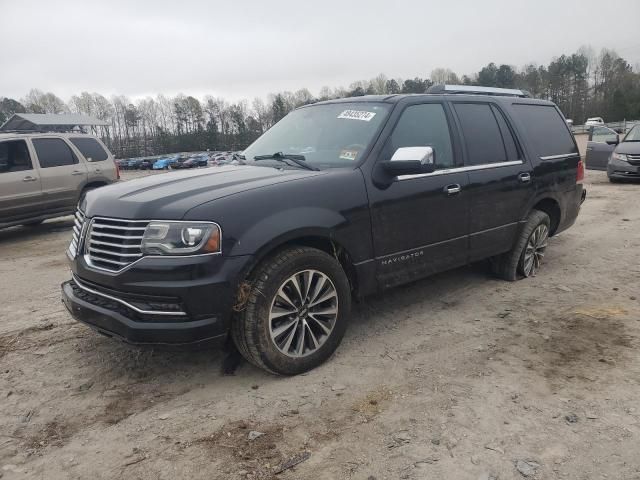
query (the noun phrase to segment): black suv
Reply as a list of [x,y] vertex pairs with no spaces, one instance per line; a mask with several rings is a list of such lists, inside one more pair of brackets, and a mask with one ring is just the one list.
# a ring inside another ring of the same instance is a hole
[[488,257],[497,275],[509,281],[536,275],[550,237],[573,225],[585,196],[582,184],[584,170],[576,144],[560,110],[551,102],[532,99],[518,90],[441,86],[421,95],[369,96],[328,101],[299,108],[280,121],[244,151],[240,165],[170,173],[112,185],[87,194],[79,206],[69,251],[73,278],[62,285],[63,300],[74,317],[106,335],[137,344],[190,344],[231,338],[246,359],[263,369],[281,374],[297,374],[324,362],[339,345],[346,328],[352,299]]

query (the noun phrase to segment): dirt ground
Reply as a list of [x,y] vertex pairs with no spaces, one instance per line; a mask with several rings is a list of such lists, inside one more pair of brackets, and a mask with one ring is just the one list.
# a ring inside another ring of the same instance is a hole
[[221,374],[222,352],[174,352],[132,348],[98,334],[71,319],[59,299],[59,284],[70,277],[64,252],[70,239],[71,218],[49,221],[39,227],[0,230],[0,472],[3,479],[310,479],[523,479],[640,479],[640,184],[609,184],[602,172],[587,173],[588,197],[575,227],[553,239],[539,276],[511,284],[493,279],[482,265],[459,269],[394,290],[356,305],[346,337],[335,356],[315,371],[293,378],[277,378],[243,363],[231,377]]

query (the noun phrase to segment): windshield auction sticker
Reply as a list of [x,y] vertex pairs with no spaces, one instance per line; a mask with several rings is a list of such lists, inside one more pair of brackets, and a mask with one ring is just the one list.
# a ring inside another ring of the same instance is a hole
[[346,119],[366,121],[368,122],[372,120],[376,114],[375,112],[364,111],[352,110],[346,110],[339,114],[337,118],[342,119]]
[[353,161],[357,159],[356,158],[358,154],[358,150],[351,150],[343,149],[345,150],[341,150],[339,157],[341,159]]

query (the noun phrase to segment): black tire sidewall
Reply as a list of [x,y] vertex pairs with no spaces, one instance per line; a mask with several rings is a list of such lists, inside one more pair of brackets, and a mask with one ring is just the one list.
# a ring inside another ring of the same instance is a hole
[[541,224],[545,224],[548,230],[548,238],[550,235],[550,219],[548,215],[541,211],[535,210],[523,230],[521,238],[524,239],[519,256],[516,269],[516,273],[523,278],[526,278],[524,274],[524,256],[526,251],[526,247],[532,234]]
[[[273,263],[267,263],[259,275],[268,275],[268,279],[262,280],[259,276],[257,284],[260,291],[257,295],[256,300],[247,310],[246,314],[253,316],[251,323],[253,327],[251,336],[255,343],[261,362],[269,369],[277,373],[288,375],[298,374],[312,369],[326,361],[334,352],[340,343],[346,330],[350,308],[351,298],[349,282],[340,264],[335,259],[324,252],[313,249],[304,249],[295,255],[293,259],[273,268],[276,258]],[[317,351],[307,356],[299,358],[293,358],[285,355],[279,351],[270,338],[269,325],[269,315],[273,299],[283,282],[295,273],[309,269],[317,270],[328,276],[336,289],[338,296],[338,314],[334,328],[329,337]]]

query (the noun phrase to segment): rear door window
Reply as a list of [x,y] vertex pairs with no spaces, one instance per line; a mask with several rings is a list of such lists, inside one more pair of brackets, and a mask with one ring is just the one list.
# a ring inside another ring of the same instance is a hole
[[503,162],[507,161],[507,154],[498,122],[489,104],[479,103],[454,103],[454,108],[459,119],[467,150],[467,165],[480,165]]
[[56,138],[39,138],[37,139],[32,139],[41,168],[49,168],[61,166],[71,165],[79,163],[77,158],[69,146],[62,139]]
[[12,141],[0,142],[0,174],[5,173],[32,170],[33,167],[30,155],[25,140],[16,140]]
[[552,156],[574,154],[578,153],[576,145],[565,121],[557,109],[552,105],[521,104],[517,103],[513,105],[513,113],[521,123],[533,145],[537,154],[541,157],[548,157]]
[[80,137],[76,138],[70,138],[70,140],[73,144],[89,162],[103,161],[108,158],[108,154],[96,139],[87,137]]

